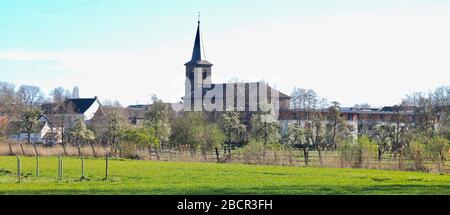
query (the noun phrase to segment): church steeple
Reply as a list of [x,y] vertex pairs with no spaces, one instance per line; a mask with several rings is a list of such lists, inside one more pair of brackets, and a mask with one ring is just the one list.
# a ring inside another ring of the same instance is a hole
[[200,61],[202,60],[201,51],[200,31],[200,21],[198,21],[198,24],[196,36],[194,44],[194,46],[191,61]]
[[184,65],[197,65],[208,66],[212,66],[212,64],[205,59],[204,54],[203,46],[202,41],[200,30],[200,19],[199,17],[196,35],[193,49],[192,56],[191,60],[187,63]]
[[200,97],[202,97],[202,93],[204,88],[210,88],[212,83],[211,80],[211,69],[213,65],[205,59],[204,50],[202,46],[202,41],[200,29],[200,20],[199,18],[197,29],[191,60],[185,64],[186,68],[185,96],[183,98],[185,105],[192,105],[189,107],[193,107],[194,96],[200,92]]

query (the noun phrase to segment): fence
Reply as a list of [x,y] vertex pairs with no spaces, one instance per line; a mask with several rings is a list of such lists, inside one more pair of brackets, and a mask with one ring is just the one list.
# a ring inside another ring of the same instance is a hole
[[[38,146],[16,143],[10,143],[8,144],[0,144],[0,155],[43,156],[83,156],[104,157],[110,154],[116,157],[122,157],[134,159],[149,160],[172,161],[195,162],[208,162],[231,163],[253,164],[264,165],[297,166],[329,167],[332,168],[350,168],[354,167],[352,163],[347,161],[336,151],[323,151],[320,157],[317,151],[310,151],[306,158],[303,151],[298,149],[284,150],[268,150],[261,153],[249,153],[239,149],[226,149],[203,151],[192,151],[168,149],[159,149],[137,148],[131,151],[114,153],[109,146],[95,145],[97,146],[85,145],[78,148],[77,146],[68,144],[64,146],[60,145],[51,147]],[[418,168],[412,160],[404,158],[403,165],[399,165],[399,157],[392,154],[386,153],[383,157],[381,162],[374,157],[366,159],[362,162],[360,168],[415,171]],[[424,159],[422,171],[450,173],[450,164],[448,161],[443,165],[430,159]]]
[[[34,157],[27,157],[26,162],[22,162],[23,157],[16,155],[16,164],[15,168],[12,168],[13,162],[4,162],[3,158],[10,161],[10,157],[0,157],[0,176],[7,176],[3,178],[0,178],[0,182],[10,182],[15,179],[18,183],[22,183],[24,179],[29,179],[31,178],[36,180],[41,177],[41,161],[40,156],[35,156],[33,161],[30,160]],[[54,172],[54,178],[58,181],[63,181],[65,172],[64,161],[64,157],[59,155],[55,161],[55,159],[51,159],[52,162],[57,167]],[[89,180],[85,174],[85,161],[84,156],[81,156],[79,161],[80,173],[79,177],[77,177],[80,181]],[[104,171],[104,176],[103,180],[108,180],[110,176],[109,165],[109,155],[106,155],[104,159],[105,168]],[[50,164],[47,159],[46,165],[42,166],[46,170],[44,178],[49,178],[48,171],[53,172],[52,169],[53,164]],[[73,180],[73,173],[74,167],[73,165],[67,170],[71,172],[70,179]],[[32,172],[36,172],[33,176]],[[73,159],[71,159],[72,163],[73,164]],[[95,172],[98,173],[97,169]]]
[[[354,167],[350,162],[346,161],[335,151],[328,151],[322,152],[321,160],[317,151],[310,151],[306,159],[302,150],[294,149],[296,150],[276,151],[271,151],[269,150],[264,153],[259,154],[255,153],[244,153],[239,150],[232,150],[225,152],[220,152],[218,156],[215,151],[209,151],[204,154],[200,152],[193,154],[192,152],[168,150],[161,150],[159,153],[159,160],[168,161],[206,162],[235,163],[249,164],[266,165],[293,166],[306,166],[317,167],[340,168],[352,168]],[[415,171],[416,169],[413,161],[409,159],[403,159],[403,166],[399,165],[399,158],[391,154],[385,154],[380,162],[375,157],[364,161],[360,168],[392,170],[398,170]],[[435,162],[429,159],[425,159],[423,165],[427,168],[422,171],[433,172],[441,172],[450,173],[450,163],[447,161],[442,167],[441,163]],[[154,156],[150,159],[156,159]]]
[[41,156],[56,156],[60,155],[69,156],[77,156],[82,155],[98,157],[103,157],[110,153],[111,151],[109,146],[95,145],[96,146],[87,145],[83,145],[78,149],[77,145],[69,144],[64,145],[60,144],[55,146],[35,145],[23,143],[9,142],[7,143],[0,143],[0,156],[11,155],[34,156],[38,155]]

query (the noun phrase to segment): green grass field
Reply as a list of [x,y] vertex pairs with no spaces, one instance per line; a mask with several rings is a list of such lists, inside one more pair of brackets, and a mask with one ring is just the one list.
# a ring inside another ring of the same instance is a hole
[[40,162],[41,169],[40,178],[35,178],[35,158],[27,157],[22,157],[22,167],[23,179],[22,183],[17,183],[16,168],[16,158],[1,156],[0,161],[0,194],[195,194],[317,194],[450,194],[450,175],[412,172],[353,169],[312,168],[298,167],[262,166],[235,164],[163,162],[115,159],[110,160],[110,180],[105,181],[105,159],[85,159],[85,169],[88,180],[80,180],[81,172],[81,163],[79,158],[64,158],[64,177],[62,181],[57,181],[57,157],[41,157]]

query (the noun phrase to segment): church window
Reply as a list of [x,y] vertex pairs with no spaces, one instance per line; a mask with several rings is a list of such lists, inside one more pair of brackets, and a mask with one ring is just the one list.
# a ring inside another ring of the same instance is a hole
[[204,79],[208,78],[207,77],[207,70],[203,70],[202,77]]

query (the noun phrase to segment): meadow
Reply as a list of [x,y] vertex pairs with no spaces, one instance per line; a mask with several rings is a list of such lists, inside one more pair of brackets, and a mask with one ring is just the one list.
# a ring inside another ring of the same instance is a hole
[[81,179],[81,160],[77,157],[64,157],[64,172],[62,180],[58,180],[58,157],[40,157],[40,177],[36,178],[36,159],[32,157],[21,157],[22,182],[17,183],[17,162],[15,156],[0,156],[0,194],[87,194],[101,195],[124,194],[154,194],[158,195],[171,194],[191,195],[204,194],[218,195],[223,194],[261,194],[265,195],[278,194],[356,194],[360,195],[373,194],[450,194],[450,174],[411,172],[391,170],[304,167],[209,163],[201,162],[174,162],[116,159],[110,159],[109,164],[110,179],[105,180],[105,158],[85,158],[85,171],[86,179]]

